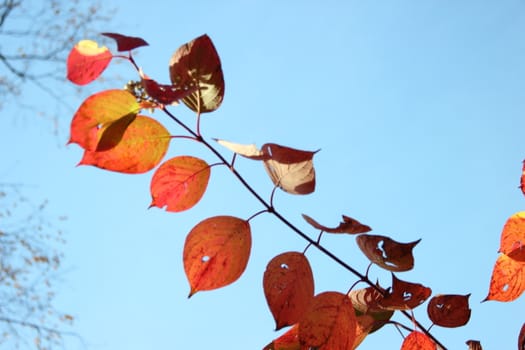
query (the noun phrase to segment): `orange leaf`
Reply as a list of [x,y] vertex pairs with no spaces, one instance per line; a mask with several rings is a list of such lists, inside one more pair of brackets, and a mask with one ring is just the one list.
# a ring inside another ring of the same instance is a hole
[[518,339],[518,350],[525,350],[525,323],[524,323],[520,331]]
[[149,117],[139,115],[129,125],[125,131],[120,142],[114,147],[106,151],[94,152],[86,150],[79,164],[80,165],[92,165],[104,169],[117,172],[134,174],[147,172],[156,166],[163,158],[168,148],[170,140],[170,134],[159,122]]
[[104,151],[115,147],[120,141],[127,127],[133,120],[139,111],[140,107],[134,96],[125,90],[106,90],[88,97],[81,105],[73,117],[71,125],[71,134],[69,143],[76,143],[88,151]]
[[491,279],[488,296],[482,301],[494,300],[503,302],[507,302],[515,300],[522,294],[525,289],[525,263],[513,259],[502,253],[498,258],[494,266]]
[[264,160],[264,165],[266,170],[275,186],[279,187],[284,191],[293,194],[307,194],[312,193],[315,189],[315,173],[313,165],[313,157],[316,152],[306,151],[299,150],[275,144],[269,143],[262,146],[262,153],[269,158]]
[[286,332],[276,339],[271,343],[264,347],[263,350],[302,350],[299,340],[298,333],[298,324],[296,324]]
[[314,283],[312,271],[309,263],[304,254],[296,252],[286,252],[275,257],[268,263],[263,279],[263,286],[266,300],[276,322],[276,330],[294,324],[299,321],[302,316],[309,306],[314,296]]
[[390,310],[405,310],[414,309],[425,301],[431,294],[431,289],[420,284],[403,281],[399,279],[392,273],[392,288],[383,299],[379,301],[379,305],[384,308]]
[[221,105],[224,95],[224,80],[219,56],[210,38],[206,34],[199,37],[181,46],[172,56],[169,64],[170,68],[170,76],[172,84],[180,89],[185,90],[195,88],[199,88],[181,100],[192,110],[198,113],[204,113],[214,111]]
[[525,211],[522,211],[515,214],[510,217],[505,224],[501,236],[499,252],[503,253],[515,260],[525,262]]
[[100,33],[107,37],[111,38],[115,40],[117,44],[117,50],[120,52],[125,51],[129,51],[139,47],[149,45],[144,39],[137,37],[133,37],[115,33]]
[[373,329],[375,324],[375,321],[373,317],[369,315],[360,315],[356,317],[356,332],[355,341],[351,349],[356,349]]
[[420,240],[408,243],[399,243],[386,236],[374,235],[367,235],[366,234],[355,237],[359,247],[370,261],[387,270],[397,272],[407,271],[412,269],[414,265],[414,259],[412,253],[413,248],[418,244]]
[[371,228],[369,226],[362,224],[358,221],[348,216],[342,215],[343,221],[337,227],[333,228],[329,228],[318,223],[310,217],[302,213],[303,218],[311,225],[315,228],[319,229],[325,232],[332,233],[341,233],[356,234],[363,233],[371,231]]
[[206,190],[210,176],[210,167],[206,162],[198,158],[187,156],[178,156],[163,163],[155,172],[152,178],[150,188],[152,199],[150,207],[155,206],[161,208],[166,206],[166,210],[172,212],[180,212],[191,208],[201,199]]
[[471,313],[468,302],[469,294],[465,295],[435,295],[429,302],[427,308],[427,312],[430,319],[434,324],[444,327],[459,327],[464,325],[469,321]]
[[99,77],[106,68],[113,57],[110,51],[105,47],[99,47],[96,42],[89,40],[80,40],[74,47],[69,54],[67,60],[67,78],[72,82],[78,85],[84,85],[89,83]]
[[249,222],[232,216],[217,216],[203,220],[192,229],[186,238],[183,255],[184,269],[191,288],[189,297],[200,291],[211,290],[223,287],[232,283],[238,279],[245,270],[249,258],[251,247],[251,232]]
[[314,297],[309,309],[299,323],[299,339],[302,346],[318,348],[320,350],[347,350],[353,347],[356,337],[356,331],[357,323],[353,308],[350,299],[344,294],[337,292],[324,292]]
[[404,340],[402,344],[401,350],[436,350],[437,348],[436,344],[425,334],[417,331],[412,331]]

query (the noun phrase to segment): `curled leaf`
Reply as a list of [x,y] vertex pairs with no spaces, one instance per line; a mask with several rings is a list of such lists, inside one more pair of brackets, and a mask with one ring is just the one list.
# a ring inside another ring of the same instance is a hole
[[210,176],[210,167],[206,162],[198,158],[190,156],[177,156],[163,163],[155,172],[151,181],[150,188],[152,199],[150,207],[155,206],[161,208],[166,207],[166,211],[173,212],[180,212],[189,209],[199,202],[206,190]]
[[412,331],[404,340],[402,344],[401,350],[436,350],[437,348],[436,344],[425,334],[418,331]]
[[328,233],[341,233],[356,234],[363,233],[371,231],[371,228],[369,226],[362,224],[358,221],[350,217],[343,215],[342,216],[343,221],[337,227],[333,228],[329,228],[320,224],[310,217],[302,213],[303,218],[313,227]]
[[203,220],[192,229],[186,238],[183,253],[183,259],[184,269],[191,288],[189,297],[200,291],[212,290],[226,286],[237,280],[245,270],[251,250],[251,231],[249,222],[232,216],[217,216]]
[[253,160],[263,160],[269,158],[262,151],[257,148],[255,144],[246,145],[242,144],[235,143],[228,141],[219,139],[215,139],[216,142],[234,152],[240,155]]
[[[348,294],[354,308],[357,316],[362,315],[367,315],[372,317],[374,321],[372,328],[368,331],[371,333],[379,329],[389,321],[395,310],[386,310],[379,304],[384,297],[383,294],[374,288],[370,287],[350,291]],[[384,290],[382,288],[378,287],[380,290]]]
[[129,124],[121,138],[120,142],[114,147],[105,151],[85,151],[79,165],[91,165],[103,169],[117,172],[135,174],[147,172],[159,164],[166,153],[170,142],[170,134],[159,122],[149,117],[139,115]]
[[149,45],[144,39],[137,37],[133,37],[115,33],[100,33],[107,37],[111,38],[115,40],[117,45],[117,49],[119,52],[126,51],[130,51],[136,48]]
[[211,112],[217,109],[221,104],[224,97],[224,79],[219,56],[210,38],[206,34],[199,37],[181,46],[172,56],[169,65],[171,82],[176,87],[183,90],[190,90],[194,91],[181,100],[193,111],[197,113],[202,113]]
[[525,290],[525,262],[517,261],[504,254],[500,254],[494,266],[491,279],[488,295],[483,301],[494,300],[504,302],[512,301],[518,298]]
[[427,312],[430,319],[434,324],[444,327],[459,327],[464,325],[469,321],[471,313],[468,302],[469,294],[465,295],[435,295],[429,302],[427,308]]
[[414,260],[412,252],[413,248],[421,241],[419,240],[408,243],[400,243],[395,241],[388,237],[379,235],[370,235],[364,234],[356,237],[356,240],[360,249],[367,257],[370,261],[387,270],[397,272],[407,271],[412,269],[414,265]]
[[511,258],[518,261],[525,262],[525,211],[523,211],[515,214],[510,217],[505,224],[501,235],[499,252],[505,254]]
[[384,298],[379,301],[379,304],[382,308],[390,310],[408,310],[413,309],[422,304],[431,294],[431,289],[420,284],[403,281],[399,279],[392,273],[392,287],[384,297]]
[[89,40],[80,40],[70,52],[67,59],[67,79],[78,85],[86,85],[99,77],[106,68],[113,57],[110,51],[105,47],[99,47],[95,41]]
[[279,187],[284,191],[288,193],[305,195],[311,193],[315,190],[315,171],[313,165],[313,157],[316,152],[306,151],[299,150],[271,143],[268,143],[262,146],[262,151],[265,157],[264,164],[266,170],[275,186]]
[[314,296],[314,285],[313,274],[309,262],[304,254],[297,252],[286,252],[275,257],[268,263],[263,278],[263,286],[266,300],[276,323],[276,331],[286,326],[292,325],[299,321],[302,316],[309,306]]
[[352,348],[355,342],[357,322],[350,299],[344,294],[336,292],[325,292],[315,296],[308,310],[299,323],[299,338],[301,345],[307,348],[317,348],[320,350],[347,350]]

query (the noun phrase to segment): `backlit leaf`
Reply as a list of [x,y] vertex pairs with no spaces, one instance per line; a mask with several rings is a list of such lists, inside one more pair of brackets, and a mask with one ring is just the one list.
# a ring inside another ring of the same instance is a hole
[[309,306],[314,296],[314,283],[312,271],[309,263],[304,254],[297,252],[286,252],[275,257],[268,263],[263,279],[263,286],[266,300],[276,323],[276,330],[297,323]]
[[402,344],[401,350],[436,350],[437,348],[436,344],[425,334],[418,331],[412,331],[404,340]]
[[223,287],[232,283],[238,279],[245,270],[249,258],[251,247],[251,232],[249,222],[232,216],[217,216],[203,220],[192,229],[186,238],[183,255],[184,269],[191,288],[189,297],[200,291],[211,290]]
[[444,327],[459,327],[464,325],[469,321],[471,313],[468,302],[469,294],[465,295],[436,295],[430,300],[427,306],[427,312],[430,319],[434,324]]
[[214,111],[221,105],[224,95],[224,79],[219,56],[210,38],[206,34],[199,37],[181,46],[172,56],[169,64],[171,83],[178,88],[185,90],[197,87],[198,89],[186,97],[182,100],[192,111],[202,113]]
[[522,294],[525,289],[525,263],[513,259],[504,254],[500,254],[494,266],[491,279],[488,296],[483,301],[494,300],[504,302],[512,301],[518,298]]
[[369,226],[362,224],[358,221],[348,216],[342,215],[343,221],[337,227],[333,228],[329,228],[320,224],[310,217],[302,213],[303,218],[313,227],[328,233],[341,233],[356,234],[363,233],[371,231],[371,228]]
[[72,82],[78,85],[84,85],[89,83],[99,77],[106,68],[113,57],[110,51],[105,47],[99,47],[96,42],[89,40],[80,40],[74,47],[69,54],[67,60],[67,78]]
[[155,206],[161,208],[166,207],[166,211],[174,212],[178,212],[186,210],[194,206],[202,197],[207,187],[210,176],[210,167],[206,162],[198,158],[187,156],[178,156],[163,163],[155,172],[151,181],[150,189],[152,200],[150,207]]
[[271,343],[264,347],[263,350],[302,350],[299,340],[298,331],[298,324],[295,324],[286,332],[276,339]]
[[275,144],[269,143],[262,146],[262,153],[269,158],[264,160],[264,165],[266,170],[275,186],[279,187],[287,193],[304,195],[311,193],[315,190],[315,173],[313,165],[313,157],[316,152],[306,151],[299,150]]
[[499,252],[503,253],[515,260],[525,262],[525,211],[522,211],[515,214],[510,217],[505,224],[501,236]]
[[139,47],[149,45],[144,39],[137,37],[133,37],[115,33],[100,33],[107,37],[111,38],[115,40],[117,44],[117,50],[120,52],[125,51],[129,51]]
[[431,294],[431,289],[420,284],[403,281],[399,279],[392,273],[392,286],[384,298],[379,301],[379,305],[383,308],[391,310],[408,310],[413,309],[422,304]]
[[263,160],[268,158],[262,151],[257,148],[255,144],[246,145],[234,143],[229,141],[219,139],[215,139],[216,142],[234,152],[240,155],[253,160]]
[[322,350],[347,350],[353,347],[356,337],[356,331],[357,323],[351,301],[346,295],[338,292],[325,292],[315,296],[308,310],[299,323],[299,339],[302,346],[313,347]]
[[371,333],[375,323],[375,321],[373,317],[369,315],[360,315],[356,317],[356,333],[354,345],[351,349],[355,349],[359,346],[369,333]]
[[[389,321],[395,310],[386,310],[380,305],[380,301],[385,297],[376,289],[371,287],[361,289],[353,290],[348,293],[348,297],[349,297],[355,310],[356,316],[365,315],[372,316],[374,323],[369,331],[371,333],[379,329]],[[382,290],[382,288],[378,287]]]
[[525,350],[525,323],[524,323],[520,331],[518,339],[518,350]]
[[146,172],[158,165],[166,153],[170,140],[170,134],[159,122],[149,117],[138,115],[129,125],[125,131],[118,145],[106,151],[95,152],[86,150],[79,164],[80,165],[92,165],[104,169],[124,173],[131,173],[133,174]]
[[408,243],[400,243],[395,241],[388,237],[379,235],[370,235],[365,234],[355,237],[359,247],[370,261],[387,270],[397,272],[407,271],[412,269],[414,265],[414,259],[412,253],[413,248],[418,244],[420,240]]
[[139,111],[140,107],[134,96],[125,90],[106,90],[88,97],[81,105],[74,115],[71,124],[69,143],[76,143],[87,151],[103,151],[108,150],[116,146],[120,141],[124,133]]

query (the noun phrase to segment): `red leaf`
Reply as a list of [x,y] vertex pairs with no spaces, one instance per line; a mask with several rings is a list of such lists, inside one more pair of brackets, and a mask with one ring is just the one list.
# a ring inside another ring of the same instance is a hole
[[232,216],[217,216],[203,220],[192,229],[186,238],[183,255],[184,269],[191,288],[189,297],[200,291],[211,290],[223,287],[232,283],[238,279],[245,270],[249,258],[251,247],[251,232],[249,222]]
[[187,156],[180,156],[171,159],[162,164],[155,172],[151,181],[150,189],[152,200],[150,207],[155,206],[161,208],[166,206],[166,210],[172,212],[180,212],[191,208],[201,199],[204,194],[207,187],[210,176],[210,167],[206,162],[198,158]]
[[72,82],[78,85],[84,85],[89,83],[99,77],[106,68],[113,57],[110,51],[105,47],[99,47],[96,42],[89,40],[82,40],[76,44],[69,54],[67,60],[67,78]]
[[142,84],[147,94],[160,104],[168,105],[173,104],[177,104],[179,100],[184,98],[195,91],[197,88],[182,88],[182,89],[172,85],[162,85],[151,79],[147,78],[142,78]]
[[80,165],[92,165],[104,169],[124,173],[130,173],[134,174],[147,172],[159,164],[166,153],[170,140],[170,134],[160,123],[150,117],[138,115],[129,125],[125,131],[119,143],[114,147],[106,151],[101,151],[95,152],[86,150],[79,164]]
[[130,51],[136,48],[149,45],[144,39],[137,37],[133,37],[119,34],[115,33],[100,33],[107,37],[111,38],[115,40],[117,44],[117,49],[119,52],[126,51]]
[[292,325],[299,321],[302,316],[309,306],[314,296],[314,283],[312,271],[309,263],[304,254],[296,252],[286,252],[275,257],[268,263],[263,279],[263,286],[266,300],[276,322],[276,331],[286,326]]
[[293,194],[307,194],[312,193],[315,189],[315,173],[313,165],[313,157],[316,152],[306,151],[299,150],[275,144],[269,143],[262,146],[262,153],[269,158],[264,160],[264,165],[266,170],[275,186],[279,187],[285,192]]
[[520,331],[518,339],[518,350],[525,350],[525,323],[524,323]]
[[465,295],[435,295],[429,302],[427,308],[427,312],[430,319],[434,324],[444,327],[459,327],[464,325],[469,321],[471,313],[468,302],[469,294]]
[[134,96],[125,90],[106,90],[93,95],[89,97],[84,101],[76,112],[71,123],[71,132],[69,143],[76,143],[88,151],[103,151],[108,150],[116,146],[120,141],[126,129],[133,120],[139,111],[140,107]]
[[491,279],[488,296],[482,301],[494,300],[503,302],[507,302],[515,300],[522,294],[525,289],[525,263],[513,259],[502,253],[498,258],[494,266]]
[[350,300],[346,295],[336,292],[324,292],[314,297],[309,309],[299,323],[299,338],[302,346],[318,348],[320,350],[347,350],[353,347],[356,337],[356,331],[357,323],[353,308]]
[[276,339],[271,343],[264,347],[263,350],[302,350],[299,340],[298,331],[298,324],[296,324],[286,332]]
[[515,260],[525,262],[525,211],[522,211],[515,214],[510,217],[505,224],[501,236],[499,252],[503,253]]
[[402,344],[401,350],[436,350],[437,348],[436,344],[425,334],[417,331],[412,331],[404,340]]
[[302,213],[303,218],[311,225],[316,228],[328,233],[341,233],[356,234],[363,233],[371,231],[371,228],[369,226],[362,224],[358,221],[348,216],[342,215],[343,221],[337,227],[333,228],[329,228],[320,224],[310,217]]
[[169,63],[170,69],[170,76],[172,84],[181,89],[185,90],[196,88],[198,89],[181,100],[193,111],[199,113],[204,113],[216,110],[221,104],[224,97],[224,80],[219,56],[210,38],[206,34],[199,37],[181,46],[173,55]]
[[407,271],[412,269],[414,265],[414,259],[412,253],[413,248],[418,244],[420,240],[408,243],[400,243],[395,241],[388,237],[379,235],[368,235],[365,234],[355,237],[359,247],[370,261],[387,270],[397,272]]
[[391,290],[379,303],[380,306],[389,310],[408,310],[413,309],[422,304],[431,294],[431,289],[420,284],[407,282],[400,280],[392,273],[392,286]]

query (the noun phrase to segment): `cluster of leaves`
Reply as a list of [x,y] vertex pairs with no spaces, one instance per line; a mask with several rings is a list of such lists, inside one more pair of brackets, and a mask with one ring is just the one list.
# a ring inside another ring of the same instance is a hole
[[[264,350],[355,349],[369,335],[389,323],[408,333],[401,345],[401,350],[446,348],[412,316],[411,311],[428,300],[427,314],[433,325],[458,328],[470,320],[469,295],[433,295],[429,287],[399,279],[397,274],[414,268],[413,248],[420,242],[399,243],[387,236],[370,234],[371,228],[346,215],[335,228],[322,225],[306,214],[302,216],[313,228],[320,231],[317,240],[312,239],[282,216],[273,205],[274,192],[279,189],[289,194],[306,195],[315,191],[316,178],[313,161],[316,151],[300,150],[273,143],[264,144],[261,148],[218,139],[217,143],[234,153],[230,162],[200,134],[201,114],[212,112],[221,106],[224,95],[224,80],[219,56],[210,38],[203,35],[181,46],[172,56],[169,66],[171,84],[161,84],[147,76],[137,65],[131,51],[147,44],[143,39],[112,33],[103,33],[116,41],[118,51],[128,54],[113,54],[109,49],[89,40],[80,41],[72,50],[67,61],[68,79],[79,85],[88,84],[102,74],[112,59],[121,58],[129,61],[137,70],[140,80],[128,83],[125,90],[106,90],[88,97],[80,106],[72,119],[70,143],[76,143],[85,150],[80,164],[125,173],[142,173],[155,169],[151,181],[151,205],[172,212],[180,212],[192,208],[206,192],[213,166],[226,166],[265,208],[246,219],[223,215],[207,218],[196,225],[186,236],[183,254],[184,269],[190,285],[190,296],[200,291],[217,289],[233,283],[241,276],[249,260],[251,248],[251,218],[263,213],[271,213],[308,242],[305,250],[284,252],[269,261],[263,277],[263,289],[277,328],[290,327],[288,331],[266,346]],[[319,241],[324,233],[355,235],[358,246],[371,263],[392,272],[391,287],[384,288],[357,271],[322,246]],[[354,274],[358,279],[347,292],[327,291],[315,294],[314,277],[306,252],[312,245]],[[235,161],[239,156],[262,163],[274,187],[269,200],[264,200],[236,170]],[[182,155],[162,161],[173,138],[187,138],[200,143],[218,158],[218,163],[208,164],[205,160],[188,155]],[[507,258],[522,264],[525,256],[521,251],[522,227],[517,228],[515,219],[509,226],[515,238],[506,238],[501,250]],[[160,109],[184,130],[184,135],[171,135],[165,127],[150,116],[142,115],[142,111]],[[190,128],[167,109],[181,102],[196,114],[196,128]],[[509,281],[504,282],[497,276],[495,283],[503,283],[508,287],[491,286],[517,296]],[[391,319],[395,311],[405,315],[411,323],[407,326]],[[358,282],[367,284],[367,288],[353,289]],[[469,347],[473,349],[480,344],[470,340]],[[525,220],[525,214],[519,214],[516,220]]]

